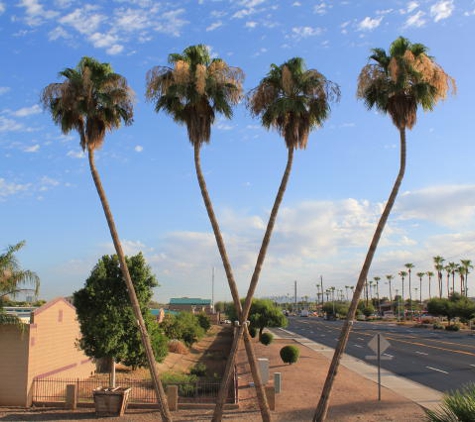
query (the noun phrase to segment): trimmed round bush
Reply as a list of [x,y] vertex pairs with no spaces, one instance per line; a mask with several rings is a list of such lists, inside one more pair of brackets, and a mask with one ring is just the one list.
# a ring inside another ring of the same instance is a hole
[[249,333],[252,338],[255,338],[257,333],[257,329],[255,327],[251,326],[249,328]]
[[284,363],[288,363],[289,365],[293,363],[297,362],[298,358],[300,354],[300,351],[298,347],[292,345],[288,345],[283,347],[280,351],[280,356],[282,359]]
[[447,325],[445,328],[445,330],[450,331],[459,331],[460,329],[460,324],[450,324],[452,325]]
[[271,333],[264,333],[261,335],[260,342],[266,346],[272,343],[274,337],[273,336]]

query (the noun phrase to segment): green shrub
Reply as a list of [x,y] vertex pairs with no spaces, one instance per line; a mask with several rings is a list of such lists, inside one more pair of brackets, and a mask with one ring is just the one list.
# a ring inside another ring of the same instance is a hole
[[290,345],[288,345],[283,347],[280,351],[280,356],[282,359],[284,363],[288,363],[291,364],[297,362],[298,358],[300,354],[300,350],[296,346]]
[[198,323],[204,330],[206,333],[211,327],[211,323],[210,319],[204,312],[200,313],[195,317],[197,317]]
[[274,337],[273,336],[271,333],[266,333],[268,332],[261,334],[260,341],[261,343],[267,346],[268,345],[272,343]]
[[439,322],[435,322],[433,325],[433,329],[445,329],[445,326]]
[[459,331],[460,329],[460,324],[456,323],[455,324],[451,324],[446,326],[445,329],[445,330],[450,331]]
[[249,333],[252,338],[255,338],[257,333],[257,329],[255,327],[251,326],[249,328]]
[[475,412],[475,383],[469,383],[459,389],[444,395],[439,409],[433,410],[426,409],[426,421],[431,422],[473,421]]
[[206,376],[207,366],[203,363],[201,362],[196,364],[189,370],[190,375],[195,375],[199,377],[203,377]]

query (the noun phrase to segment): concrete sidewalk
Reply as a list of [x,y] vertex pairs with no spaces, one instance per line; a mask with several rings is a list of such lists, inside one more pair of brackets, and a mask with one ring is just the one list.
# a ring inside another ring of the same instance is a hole
[[[381,385],[410,400],[416,403],[424,408],[433,410],[440,405],[443,393],[407,379],[399,376],[387,370],[381,368]],[[321,354],[330,360],[332,359],[334,353],[334,349],[308,339],[304,337],[281,328],[268,330],[277,338],[291,339],[300,344],[312,350]],[[369,364],[357,358],[344,354],[341,360],[341,365],[371,381],[378,383],[378,371],[377,366]]]

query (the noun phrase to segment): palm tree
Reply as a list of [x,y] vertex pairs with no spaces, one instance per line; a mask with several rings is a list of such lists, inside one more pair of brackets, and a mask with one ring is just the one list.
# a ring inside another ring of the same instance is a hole
[[[321,73],[314,69],[306,69],[303,58],[295,57],[279,66],[272,64],[269,72],[247,96],[247,106],[253,116],[259,118],[263,126],[267,129],[275,128],[283,136],[288,151],[287,162],[284,172],[269,219],[247,294],[241,317],[241,325],[246,321],[258,282],[280,205],[283,199],[292,166],[295,148],[306,149],[309,134],[314,129],[321,126],[330,115],[330,103],[340,99],[340,90],[338,86],[324,77]],[[240,330],[235,337],[235,341],[239,341],[241,334]],[[232,368],[228,368],[226,376],[230,377]]]
[[394,276],[392,275],[386,275],[386,278],[388,282],[389,290],[389,297],[391,303],[393,299],[392,296],[392,281],[394,278]]
[[[164,66],[156,66],[147,73],[146,98],[155,103],[155,112],[163,111],[171,116],[175,122],[186,125],[189,140],[193,147],[196,176],[221,257],[235,307],[241,320],[242,308],[236,283],[218,222],[215,214],[201,167],[200,153],[202,145],[210,142],[211,128],[217,113],[227,118],[232,118],[232,107],[241,100],[244,75],[241,69],[230,66],[219,58],[211,59],[208,48],[203,44],[186,47],[182,54],[170,54],[167,61],[174,67]],[[270,411],[257,366],[257,362],[246,324],[241,324],[241,329],[244,333],[245,344],[263,420],[270,420]],[[220,393],[215,410],[216,420],[222,419],[223,405],[229,381],[225,376],[221,384]],[[226,364],[232,368],[234,348]]]
[[384,113],[388,113],[400,134],[400,169],[389,197],[377,226],[366,257],[355,289],[355,293],[332,360],[318,406],[313,421],[323,421],[326,417],[331,390],[340,360],[346,347],[360,295],[378,245],[382,233],[397,196],[405,172],[406,162],[406,129],[411,129],[416,121],[418,105],[425,110],[431,110],[439,100],[444,99],[451,86],[455,91],[455,82],[427,53],[427,48],[421,44],[413,44],[405,38],[400,37],[391,44],[389,56],[383,49],[373,49],[370,58],[373,62],[366,65],[361,72],[359,76],[357,96],[363,100],[368,109],[376,108]]
[[417,272],[417,274],[416,274],[419,278],[420,283],[419,287],[419,291],[420,295],[419,300],[420,304],[422,304],[422,278],[427,274],[424,272]]
[[29,270],[23,270],[20,265],[15,255],[26,243],[24,240],[14,245],[8,246],[5,253],[0,254],[0,310],[1,308],[3,297],[10,296],[14,297],[17,294],[29,289],[24,287],[33,287],[34,292],[37,296],[40,285],[40,279],[37,274]]
[[432,258],[434,262],[434,267],[437,272],[438,280],[439,294],[439,298],[442,298],[443,292],[443,272],[444,268],[443,263],[446,260],[442,257],[440,256],[436,256]]
[[426,274],[428,277],[429,296],[429,299],[431,299],[431,280],[434,275],[435,274],[431,271],[427,271]]
[[406,320],[405,304],[404,289],[404,285],[405,277],[407,277],[408,273],[405,271],[399,271],[398,275],[401,277],[402,291],[402,298],[403,314],[403,319]]
[[449,289],[450,280],[450,276],[452,276],[452,288],[451,290],[453,295],[455,292],[455,273],[457,269],[457,264],[454,262],[450,262],[446,265],[445,269],[447,274],[447,282],[448,296],[450,296]]
[[468,275],[470,271],[470,269],[473,269],[472,261],[469,259],[464,259],[460,260],[461,264],[465,269],[465,290],[464,295],[467,296],[468,296]]
[[411,275],[411,271],[413,267],[414,269],[414,264],[410,263],[407,263],[404,265],[406,269],[407,267],[408,273],[408,278],[409,296],[410,305],[412,308],[412,292]]
[[162,418],[167,421],[172,420],[168,405],[166,396],[155,366],[156,362],[137,298],[124,255],[111,210],[96,167],[94,157],[95,151],[102,146],[107,131],[119,128],[121,124],[130,125],[133,121],[133,93],[124,77],[114,72],[109,64],[101,63],[90,57],[83,57],[76,68],[66,68],[58,74],[65,78],[63,82],[49,84],[42,92],[41,100],[45,108],[51,113],[53,121],[60,126],[63,133],[69,133],[72,129],[78,132],[82,149],[87,151],[89,165],[94,183],[101,202],[121,268],[147,357],[149,367],[160,407]]
[[462,265],[460,264],[456,264],[456,267],[455,272],[459,275],[460,281],[460,295],[462,296],[464,295],[465,287],[466,268]]

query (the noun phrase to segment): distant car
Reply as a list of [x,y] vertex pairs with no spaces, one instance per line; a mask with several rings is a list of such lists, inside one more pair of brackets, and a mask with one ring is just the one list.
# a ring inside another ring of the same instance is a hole
[[302,310],[300,313],[300,317],[308,317],[309,315],[309,314],[308,310]]

